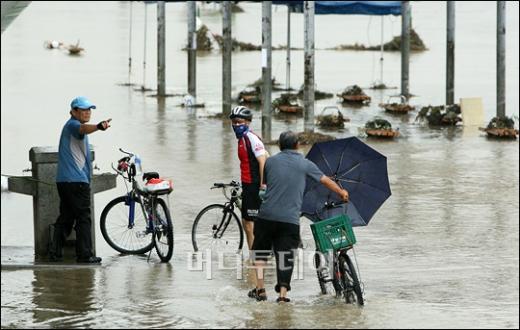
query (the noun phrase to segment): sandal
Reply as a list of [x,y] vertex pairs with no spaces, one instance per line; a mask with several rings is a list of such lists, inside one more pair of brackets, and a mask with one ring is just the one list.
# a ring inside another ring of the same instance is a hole
[[290,302],[291,300],[289,298],[285,297],[278,297],[276,301],[277,303],[286,302]]
[[259,288],[254,288],[248,292],[248,297],[255,299],[258,301],[263,301],[267,300],[267,297],[265,292],[265,288],[257,289]]

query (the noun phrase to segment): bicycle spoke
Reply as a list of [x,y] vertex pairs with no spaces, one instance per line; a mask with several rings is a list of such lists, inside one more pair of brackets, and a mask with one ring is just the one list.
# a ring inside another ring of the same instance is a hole
[[153,238],[157,253],[162,261],[165,262],[169,261],[172,256],[173,252],[173,225],[171,221],[169,211],[163,199],[157,199],[156,203],[154,203],[155,207],[155,211],[153,212],[154,226],[154,234]]
[[243,239],[242,229],[237,216],[230,212],[224,212],[224,206],[220,205],[213,205],[202,211],[197,217],[192,232],[192,238],[195,250],[204,251],[208,249],[217,252],[234,253],[240,250]]
[[136,203],[136,209],[134,221],[134,227],[128,228],[129,221],[128,216],[128,210],[129,206],[125,204],[126,196],[117,198],[108,204],[104,210],[101,217],[101,230],[106,242],[116,250],[122,253],[145,253],[152,247],[151,236],[141,234],[146,231],[146,223],[145,218],[140,208],[140,204]]

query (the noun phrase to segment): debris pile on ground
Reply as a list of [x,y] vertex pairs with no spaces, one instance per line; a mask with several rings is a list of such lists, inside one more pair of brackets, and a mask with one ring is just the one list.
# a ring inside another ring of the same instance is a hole
[[[427,48],[422,40],[414,29],[411,29],[410,34],[410,51],[423,51],[427,50]],[[355,43],[354,45],[340,45],[329,49],[336,50],[375,50],[377,51],[381,49],[381,45],[373,46],[366,46],[362,44]],[[394,37],[391,41],[384,44],[383,47],[384,51],[401,51],[401,35]]]

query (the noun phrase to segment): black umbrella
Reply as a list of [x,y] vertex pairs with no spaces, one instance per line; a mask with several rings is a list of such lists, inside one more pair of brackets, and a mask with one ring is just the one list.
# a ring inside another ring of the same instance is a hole
[[[386,157],[373,149],[355,137],[348,138],[314,144],[306,157],[313,162],[329,177],[349,192],[350,201],[342,205],[339,196],[322,185],[308,178],[306,186],[302,208],[302,214],[313,221],[317,221],[341,214],[346,214],[351,220],[353,226],[366,226],[374,214],[391,194],[387,171],[387,162]],[[327,204],[329,205],[340,204],[335,207],[323,207]]]

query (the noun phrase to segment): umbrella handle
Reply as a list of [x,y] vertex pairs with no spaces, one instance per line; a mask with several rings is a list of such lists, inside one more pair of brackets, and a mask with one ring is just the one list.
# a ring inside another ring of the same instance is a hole
[[345,202],[341,201],[343,202],[325,202],[324,208],[330,208],[328,209],[332,208],[339,207],[343,205],[348,203],[349,202]]

